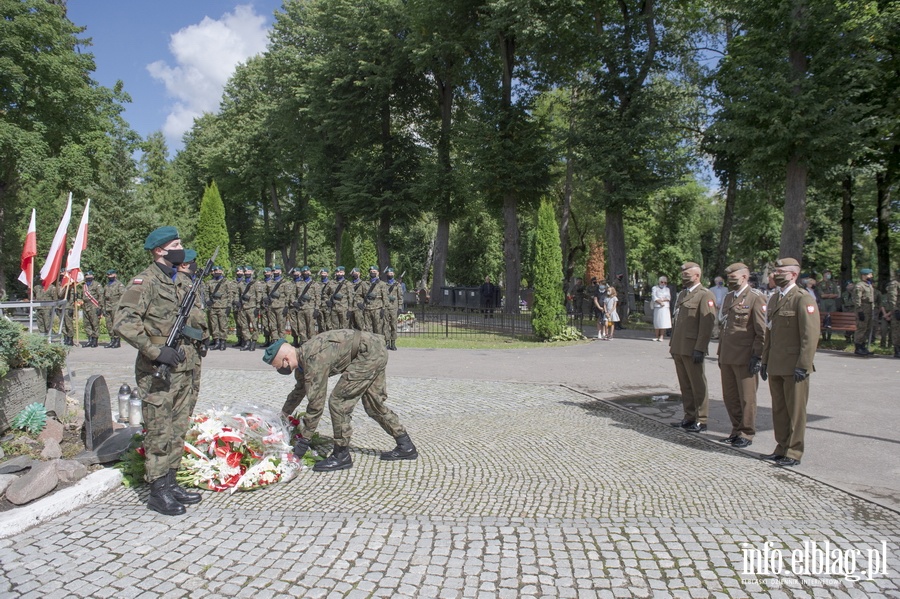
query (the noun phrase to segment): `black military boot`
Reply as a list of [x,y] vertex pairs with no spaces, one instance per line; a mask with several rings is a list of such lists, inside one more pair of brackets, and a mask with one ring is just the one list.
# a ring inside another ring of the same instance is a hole
[[110,336],[109,342],[103,346],[106,348],[114,348],[115,338],[114,336]]
[[866,348],[866,344],[860,343],[855,343],[855,350],[854,354],[861,356],[868,356],[870,351]]
[[250,342],[249,338],[240,349],[240,351],[249,351],[250,349],[251,340]]
[[168,480],[169,489],[172,495],[177,502],[183,505],[190,505],[200,503],[202,499],[202,497],[200,493],[188,491],[177,484],[176,474],[177,470],[175,469],[170,469],[167,476]]
[[97,348],[98,346],[98,337],[94,336],[96,337],[92,337],[90,343],[91,343],[90,347]]
[[121,348],[121,339],[118,335],[115,339],[115,348]]
[[379,455],[381,460],[415,460],[418,456],[417,451],[408,434],[406,434],[396,437],[397,446],[392,450],[387,452],[383,452]]
[[72,337],[64,336],[64,342],[63,340],[64,345],[69,346],[74,346],[74,342]]
[[349,452],[349,448],[335,445],[332,454],[327,458],[316,463],[313,467],[313,471],[332,471],[346,469],[352,467],[352,459]]
[[389,348],[387,349],[391,350],[396,351],[397,349],[395,342],[395,340],[391,340],[389,343]]
[[900,358],[900,345],[895,345],[894,348],[894,358]]
[[156,479],[150,483],[150,494],[148,500],[148,508],[164,515],[180,515],[186,512],[185,507],[175,499],[169,486],[168,481],[168,475]]
[[218,347],[217,349],[221,351],[225,351],[226,349],[226,339],[222,338],[223,339],[219,339]]
[[294,438],[293,448],[293,452],[296,457],[301,458],[306,454],[309,449],[310,445],[310,441],[298,435]]
[[239,348],[243,349],[244,343],[243,339],[239,336],[237,338],[237,342],[231,347],[235,348]]
[[257,347],[257,341],[255,338],[250,341],[249,351],[255,351]]

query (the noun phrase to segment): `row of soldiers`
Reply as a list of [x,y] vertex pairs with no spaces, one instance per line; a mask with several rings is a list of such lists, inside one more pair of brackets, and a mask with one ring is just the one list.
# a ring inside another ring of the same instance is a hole
[[264,348],[283,336],[287,327],[291,329],[293,346],[298,347],[319,332],[335,329],[356,329],[384,336],[387,349],[396,350],[397,318],[403,307],[402,287],[392,267],[386,267],[383,280],[377,266],[369,266],[367,278],[362,278],[360,268],[352,268],[347,279],[344,266],[336,266],[333,280],[327,268],[320,269],[316,280],[308,266],[290,269],[285,277],[280,265],[265,268],[263,278],[257,278],[254,269],[249,266],[236,267],[236,279],[227,279],[221,266],[214,266],[211,278],[204,282],[202,307],[207,311],[210,326],[211,350],[225,350],[229,315],[234,315],[238,340],[234,346],[244,351],[255,351],[260,334],[264,336]]
[[[112,332],[113,316],[120,298],[125,293],[125,285],[119,281],[117,271],[111,268],[106,274],[107,282],[105,286],[95,281],[95,274],[91,271],[85,272],[83,284],[67,283],[65,276],[61,273],[57,281],[44,290],[42,286],[36,286],[34,292],[34,301],[47,302],[65,300],[66,304],[60,315],[62,328],[63,343],[70,346],[74,345],[75,329],[75,312],[80,308],[83,315],[85,332],[87,339],[86,347],[97,347],[100,328],[100,318],[106,318],[107,328],[110,332],[110,341],[105,347],[112,348],[121,347],[121,339]],[[38,329],[42,334],[47,334],[53,327],[54,310],[50,308],[40,308],[35,312]]]

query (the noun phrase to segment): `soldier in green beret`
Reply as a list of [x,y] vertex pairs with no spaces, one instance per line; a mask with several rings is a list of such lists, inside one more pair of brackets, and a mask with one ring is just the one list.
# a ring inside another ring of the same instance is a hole
[[894,276],[892,280],[888,285],[884,294],[885,298],[884,305],[885,317],[890,324],[891,337],[891,341],[894,351],[893,358],[900,358],[900,267],[894,270]]
[[335,278],[328,283],[329,289],[324,290],[324,295],[328,298],[324,307],[328,315],[329,325],[329,329],[345,329],[350,328],[349,319],[349,313],[353,300],[353,294],[352,287],[349,282],[345,277],[345,267],[338,265],[335,270]]
[[389,266],[384,270],[388,280],[385,283],[387,287],[387,301],[384,312],[385,314],[385,336],[388,350],[396,350],[397,326],[398,316],[403,304],[403,295],[402,288],[399,281],[394,278],[395,272],[393,268]]
[[330,471],[350,468],[352,464],[349,447],[352,432],[351,417],[353,410],[360,398],[367,414],[395,439],[397,445],[393,450],[381,453],[381,460],[415,460],[419,454],[396,414],[386,406],[387,399],[385,373],[388,356],[382,336],[343,328],[321,333],[298,348],[293,348],[282,340],[278,340],[267,349],[262,359],[284,375],[294,374],[297,383],[282,407],[282,412],[290,417],[305,396],[309,400],[300,435],[294,441],[294,454],[304,456],[324,410],[329,377],[341,374],[328,402],[333,427],[334,447],[331,456],[315,465],[314,471]]
[[[144,249],[150,251],[153,263],[134,278],[119,302],[115,319],[115,333],[138,350],[135,365],[136,385],[142,400],[142,411],[145,433],[144,442],[146,479],[150,484],[148,508],[165,515],[185,514],[184,505],[201,502],[200,494],[186,491],[177,484],[175,476],[183,455],[184,433],[188,427],[195,364],[187,363],[185,349],[176,350],[165,345],[176,319],[181,302],[189,290],[187,278],[178,276],[177,268],[186,258],[176,227],[162,227],[151,232],[145,240]],[[169,378],[153,377],[159,363],[170,367]],[[191,317],[193,321],[202,321],[202,315],[196,310]]]
[[853,295],[853,301],[856,311],[856,330],[854,334],[855,354],[862,356],[870,355],[868,348],[874,329],[876,299],[872,269],[862,267],[860,271],[860,282],[854,286]]
[[384,336],[384,311],[388,302],[387,285],[379,277],[379,271],[377,266],[373,265],[369,267],[369,279],[361,287],[361,301],[358,306],[362,315],[363,330]]
[[361,297],[363,281],[361,277],[361,270],[357,267],[353,267],[350,272],[350,285],[352,292],[352,298],[348,317],[349,323],[349,328],[357,330],[364,330],[364,316],[360,306],[364,305]]
[[98,340],[100,324],[100,318],[102,314],[101,298],[102,290],[98,284],[95,284],[95,274],[91,271],[87,271],[85,274],[81,292],[85,332],[88,339],[85,347],[98,347]]
[[211,279],[204,282],[204,295],[209,321],[210,334],[212,340],[211,350],[225,350],[228,327],[228,312],[232,301],[228,286],[229,281],[225,279],[223,268],[219,265],[214,265]]
[[125,290],[125,286],[118,278],[116,269],[111,269],[106,272],[107,282],[101,293],[101,303],[110,336],[110,342],[105,346],[108,348],[117,348],[121,347],[121,339],[114,332],[114,316],[119,301]]
[[312,276],[310,266],[304,265],[299,270],[300,276],[295,279],[295,289],[293,307],[296,311],[297,327],[292,327],[296,347],[316,335],[315,321],[318,310],[318,287]]

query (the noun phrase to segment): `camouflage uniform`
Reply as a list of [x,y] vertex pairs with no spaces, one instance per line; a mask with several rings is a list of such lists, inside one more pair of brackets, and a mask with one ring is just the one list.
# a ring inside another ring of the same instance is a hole
[[96,347],[96,340],[99,335],[100,321],[100,316],[102,312],[102,288],[92,280],[89,282],[86,280],[81,289],[82,309],[85,333],[88,338],[88,347]]
[[232,298],[231,281],[226,280],[223,274],[215,274],[211,279],[204,281],[203,285],[209,323],[209,331],[214,343],[213,349],[224,350],[228,331],[228,311],[231,306]]
[[71,284],[64,286],[60,285],[58,291],[59,295],[59,299],[65,299],[66,301],[63,317],[62,330],[64,338],[66,339],[65,344],[72,345],[75,334],[75,311],[81,303],[81,295],[80,291],[76,290],[76,286]]
[[245,281],[239,289],[241,310],[240,311],[240,325],[242,328],[239,333],[244,341],[244,346],[240,349],[245,350],[250,350],[255,349],[255,344],[258,337],[257,319],[261,302],[264,296],[265,284],[261,281],[245,277]]
[[235,324],[235,331],[237,339],[237,343],[231,347],[240,347],[244,344],[241,335],[242,329],[240,325],[240,296],[243,289],[244,276],[243,275],[243,268],[239,266],[236,270],[236,279],[226,281],[226,289],[230,305],[230,311]]
[[384,405],[387,399],[385,373],[388,356],[382,338],[375,334],[344,329],[337,329],[320,334],[296,349],[300,367],[295,372],[296,385],[281,408],[284,413],[292,414],[304,397],[308,397],[308,404],[299,434],[308,439],[315,432],[325,405],[329,376],[343,374],[330,395],[329,410],[333,426],[335,447],[348,447],[352,433],[351,414],[361,396],[366,413],[394,438],[405,435],[406,431],[396,414]]
[[349,327],[358,330],[364,330],[364,317],[362,309],[363,299],[361,295],[368,287],[363,287],[364,281],[360,278],[349,281],[349,285],[352,290],[352,296],[350,308],[348,315]]
[[331,326],[330,320],[329,305],[330,295],[333,291],[330,280],[327,275],[327,271],[323,270],[326,274],[320,277],[320,281],[316,283],[316,320],[319,333],[330,330]]
[[328,312],[328,319],[330,323],[329,329],[351,329],[349,312],[353,303],[353,288],[351,282],[343,277],[329,282],[330,288],[323,292],[328,298],[325,306]]
[[296,283],[296,291],[294,305],[297,311],[297,327],[295,335],[299,336],[300,342],[303,343],[313,338],[316,334],[315,323],[315,315],[318,309],[318,286],[311,276],[306,277],[301,277]]
[[266,294],[265,298],[267,305],[267,326],[269,341],[280,338],[284,335],[285,327],[285,320],[292,282],[286,279],[281,275],[276,276],[278,277],[273,276],[272,280],[268,282],[266,289]]
[[[190,344],[183,345],[186,360],[171,368],[168,380],[152,377],[155,370],[154,360],[158,357],[175,322],[180,304],[188,290],[190,280],[185,277],[175,277],[174,268],[165,272],[160,264],[154,263],[134,278],[119,302],[115,320],[115,333],[138,350],[135,366],[136,384],[142,400],[142,413],[145,430],[144,446],[146,457],[146,480],[150,482],[167,475],[168,471],[179,467],[183,453],[184,435],[188,428],[192,397],[195,383],[194,376],[197,358],[195,348]],[[200,328],[204,316],[198,309],[191,314],[191,325]]]
[[379,278],[376,277],[364,282],[361,286],[361,292],[360,299],[363,305],[361,310],[363,330],[384,336],[384,310],[388,302],[388,287],[386,283]]
[[[38,308],[36,311],[36,317],[38,329],[41,334],[46,334],[51,331],[52,325],[52,308]],[[42,285],[39,284],[34,286],[34,290],[33,297],[35,302],[52,301],[56,299],[54,295],[52,286],[45,291]]]
[[391,278],[385,283],[387,290],[387,301],[384,312],[385,316],[384,320],[385,326],[384,332],[388,348],[392,350],[396,350],[397,326],[398,316],[403,304],[403,296],[402,289],[399,282],[393,279],[393,271],[387,271]]
[[867,345],[874,330],[875,310],[875,299],[874,286],[863,282],[859,282],[854,286],[853,295],[853,304],[857,312],[856,325],[856,331],[854,337],[855,344],[860,345]]
[[106,346],[110,348],[120,347],[121,341],[114,331],[114,318],[118,303],[127,288],[117,277],[110,279],[109,275],[115,273],[108,273],[107,285],[103,289],[101,295],[102,299],[101,303],[106,321],[108,331],[110,335],[110,343]]
[[891,332],[891,341],[893,346],[895,358],[900,358],[900,269],[897,269],[894,280],[889,283],[886,289],[885,296],[884,308],[890,320]]

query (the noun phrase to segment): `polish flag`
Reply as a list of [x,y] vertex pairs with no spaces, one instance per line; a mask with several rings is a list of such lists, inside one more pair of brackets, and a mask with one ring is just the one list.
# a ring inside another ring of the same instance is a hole
[[86,204],[73,246],[68,256],[66,267],[66,284],[77,282],[80,269],[80,261],[83,250],[86,249],[88,241],[88,227],[90,200],[88,198]]
[[71,216],[72,196],[70,191],[67,206],[62,219],[54,236],[46,261],[40,272],[43,287],[45,291],[56,281],[62,262],[63,255],[66,250],[66,234]]
[[33,279],[33,262],[37,252],[36,239],[36,212],[33,208],[30,222],[23,249],[20,262],[22,271],[17,279],[30,288],[31,288]]

